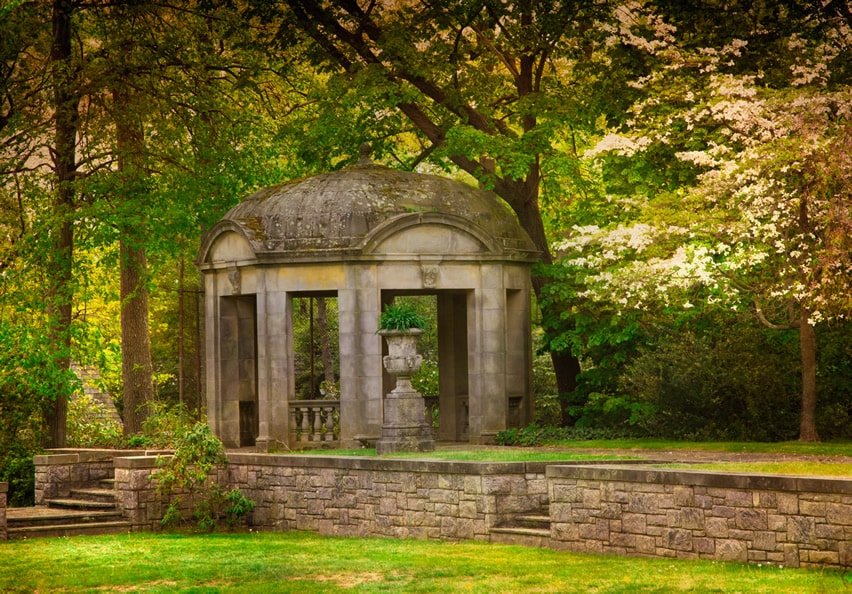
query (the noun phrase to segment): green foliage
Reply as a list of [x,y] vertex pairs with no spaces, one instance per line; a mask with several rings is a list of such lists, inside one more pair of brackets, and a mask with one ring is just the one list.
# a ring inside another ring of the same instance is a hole
[[7,502],[8,506],[32,506],[35,502],[35,469],[33,461],[33,456],[39,453],[40,449],[36,450],[27,449],[22,443],[16,443],[8,450],[4,451],[0,459],[0,482],[8,482]]
[[184,405],[180,404],[174,405],[161,401],[155,401],[149,404],[151,412],[142,424],[142,433],[132,436],[128,440],[128,446],[133,447],[158,448],[168,449],[178,447],[185,435],[191,432],[196,425],[195,415]]
[[411,380],[413,388],[424,396],[439,396],[439,370],[437,361],[433,359],[424,357],[423,362],[417,373],[412,376]]
[[190,430],[179,437],[174,453],[170,458],[158,458],[158,470],[151,475],[157,483],[157,492],[170,500],[162,521],[163,527],[175,526],[188,522],[187,509],[191,507],[191,516],[200,531],[211,532],[224,520],[232,529],[245,515],[253,510],[254,502],[248,499],[237,489],[225,492],[218,483],[219,474],[223,472],[227,461],[223,444],[210,430],[206,423],[196,423]]
[[17,319],[18,323],[9,323],[0,319],[0,418],[0,479],[9,482],[8,500],[18,505],[32,504],[34,497],[34,471],[32,467],[32,456],[40,452],[45,440],[45,414],[57,396],[67,393],[76,380],[70,371],[59,366],[52,350],[49,339],[33,318],[23,317]]
[[817,424],[819,433],[822,439],[852,439],[852,323],[847,321],[821,324],[816,327],[819,356],[817,381],[818,397]]
[[495,435],[495,443],[499,445],[512,446],[538,446],[561,441],[574,441],[612,439],[628,437],[624,432],[620,433],[614,428],[568,427],[542,426],[536,424],[531,424],[523,428],[514,428],[499,432]]
[[331,382],[326,378],[330,377],[339,378],[339,334],[337,298],[327,297],[294,297],[292,321],[294,345],[294,361],[295,391],[297,399],[339,399],[339,386],[337,381]]
[[638,405],[639,424],[654,436],[696,440],[735,440],[780,441],[794,438],[798,431],[798,399],[796,379],[795,354],[766,340],[764,332],[749,324],[736,324],[725,328],[701,333],[687,329],[662,334],[654,347],[645,349],[626,369],[622,379],[625,392],[632,397],[622,397],[622,415],[633,411]]
[[380,330],[391,330],[402,331],[416,328],[423,329],[427,328],[428,322],[424,316],[420,314],[414,306],[406,302],[402,302],[389,305],[386,305],[380,316],[379,327]]
[[78,394],[69,401],[67,416],[67,447],[100,448],[109,448],[120,447],[123,441],[121,426],[114,420],[108,416],[105,407],[87,394]]

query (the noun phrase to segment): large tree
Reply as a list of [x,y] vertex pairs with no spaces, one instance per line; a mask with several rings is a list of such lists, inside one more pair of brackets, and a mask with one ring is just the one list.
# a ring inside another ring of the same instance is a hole
[[[152,397],[147,292],[157,283],[148,268],[153,260],[155,270],[171,260],[191,258],[204,225],[215,219],[252,186],[272,182],[278,155],[271,147],[277,128],[267,115],[279,99],[278,75],[265,65],[265,56],[253,42],[253,34],[228,7],[194,2],[175,4],[156,2],[93,3],[60,0],[16,3],[0,10],[0,56],[4,62],[0,75],[0,171],[6,174],[2,180],[2,260],[7,287],[26,279],[25,271],[37,266],[45,278],[46,296],[30,290],[28,303],[4,303],[9,309],[46,307],[57,367],[67,370],[72,351],[84,358],[86,337],[109,341],[100,330],[89,333],[84,329],[109,308],[91,308],[92,299],[110,298],[107,283],[93,289],[86,281],[92,266],[120,269],[127,428],[130,433],[140,428],[137,407]],[[50,413],[52,446],[64,445],[65,405],[71,390],[67,374],[56,373]]]
[[[492,190],[510,206],[540,252],[542,263],[553,262],[541,202],[546,179],[564,191],[572,174],[573,146],[591,125],[587,100],[594,92],[594,52],[603,46],[601,20],[612,16],[606,3],[537,1],[495,2],[480,0],[421,2],[401,2],[292,0],[284,2],[277,39],[285,50],[308,47],[305,51],[319,66],[337,73],[334,89],[346,88],[352,105],[374,115],[363,119],[362,135],[375,141],[380,151],[392,152],[388,136],[401,130],[391,131],[392,111],[403,114],[416,141],[407,146],[416,156],[398,159],[411,168],[428,159],[440,165],[453,165]],[[569,351],[552,352],[560,393],[573,391],[580,364]],[[257,14],[269,18],[275,16],[268,3],[257,3]],[[545,279],[537,275],[532,283],[538,295]],[[618,96],[609,96],[609,109],[616,107]]]

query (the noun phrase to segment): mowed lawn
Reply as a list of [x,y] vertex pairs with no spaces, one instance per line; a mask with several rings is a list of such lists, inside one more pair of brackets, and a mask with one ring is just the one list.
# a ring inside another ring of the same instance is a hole
[[543,592],[742,592],[747,593],[852,592],[852,574],[839,571],[792,569],[728,563],[581,555],[549,550],[471,542],[458,543],[381,539],[329,538],[301,532],[194,535],[151,534],[43,539],[0,543],[0,592],[288,592],[311,593],[346,592],[408,592],[449,593],[453,592],[512,593]]

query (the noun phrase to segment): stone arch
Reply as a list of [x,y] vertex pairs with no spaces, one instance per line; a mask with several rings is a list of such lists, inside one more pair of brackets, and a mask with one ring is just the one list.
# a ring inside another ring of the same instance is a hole
[[256,259],[256,255],[250,241],[246,236],[242,227],[233,221],[224,220],[218,223],[208,231],[200,247],[198,261],[206,263],[246,261]]
[[366,237],[360,248],[363,254],[446,254],[456,256],[470,254],[499,254],[501,250],[498,243],[485,231],[470,221],[459,216],[444,213],[416,212],[397,216],[384,222]]

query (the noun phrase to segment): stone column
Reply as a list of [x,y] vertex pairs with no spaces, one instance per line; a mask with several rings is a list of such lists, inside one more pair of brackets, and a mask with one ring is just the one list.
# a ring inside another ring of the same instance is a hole
[[345,288],[338,291],[338,319],[340,338],[340,414],[341,422],[340,433],[341,447],[359,447],[364,441],[379,439],[382,421],[382,393],[381,338],[376,334],[380,311],[380,291],[377,284],[377,267],[372,264],[353,264],[345,267]]

